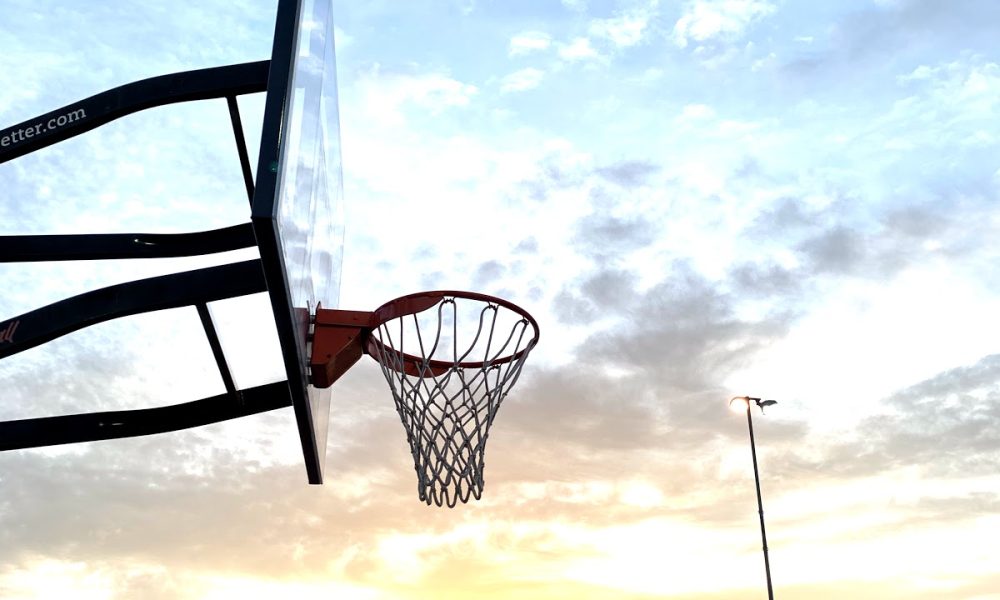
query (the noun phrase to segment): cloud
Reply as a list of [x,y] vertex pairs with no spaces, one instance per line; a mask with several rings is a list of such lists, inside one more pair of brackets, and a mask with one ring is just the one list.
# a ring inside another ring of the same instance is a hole
[[681,115],[677,118],[684,121],[693,121],[711,118],[715,116],[715,111],[710,106],[703,104],[687,104],[682,109]]
[[334,26],[334,35],[336,51],[338,54],[343,50],[353,45],[356,39],[338,26]]
[[538,241],[534,236],[530,236],[523,239],[514,247],[513,252],[518,253],[522,253],[531,256],[537,254],[538,250]]
[[628,309],[629,320],[625,326],[595,336],[590,346],[594,356],[601,356],[611,364],[625,369],[636,368],[646,371],[653,380],[671,388],[692,391],[708,390],[719,386],[726,373],[748,359],[753,352],[783,335],[790,323],[790,315],[779,313],[768,315],[757,321],[745,321],[736,315],[733,299],[684,265],[677,265],[669,278],[638,296]]
[[558,52],[559,56],[564,59],[571,62],[599,58],[600,55],[592,45],[589,39],[585,37],[577,37],[567,44],[560,45]]
[[463,16],[467,16],[471,14],[475,11],[477,4],[477,0],[452,0],[453,5],[457,7],[459,11]]
[[560,307],[556,317],[567,323],[592,323],[605,318],[616,318],[627,303],[629,292],[637,283],[637,276],[629,270],[610,268],[609,269],[582,277],[577,287],[565,288],[556,298],[556,302]]
[[473,289],[486,289],[495,287],[495,281],[502,277],[507,269],[504,264],[496,260],[491,260],[480,265],[476,269],[473,276]]
[[820,86],[832,93],[835,89],[842,89],[845,81],[864,81],[872,77],[884,80],[904,78],[911,74],[919,76],[923,70],[940,61],[961,55],[993,56],[995,52],[995,33],[991,24],[1000,18],[1000,5],[976,0],[956,0],[947,4],[932,0],[888,0],[846,13],[828,27],[825,44],[812,44],[808,52],[795,55],[780,70],[792,83],[799,82],[814,92]]
[[639,218],[622,218],[596,211],[577,223],[578,233],[575,242],[583,254],[603,259],[620,258],[627,252],[647,245],[653,241],[656,229],[653,223]]
[[850,14],[844,21],[836,25],[834,32],[837,41],[848,54],[859,58],[863,55],[869,56],[890,47],[898,48],[905,39],[915,43],[914,50],[931,45],[938,48],[977,50],[990,43],[991,23],[1000,16],[1000,7],[993,3],[974,0],[957,0],[944,4],[931,0],[899,0]]
[[793,298],[803,286],[803,279],[800,273],[770,261],[765,261],[761,263],[751,262],[739,264],[730,270],[729,275],[734,285],[741,295],[749,297],[770,298],[782,297]]
[[814,271],[829,273],[849,273],[855,267],[864,262],[868,255],[863,236],[851,229],[841,226],[837,226],[807,240],[800,245],[799,249],[808,260]]
[[[828,451],[820,460],[830,475],[842,477],[867,476],[907,467],[917,467],[928,476],[955,478],[986,476],[995,473],[1000,463],[1000,437],[994,425],[1000,417],[1000,355],[987,355],[974,364],[954,368],[898,391],[885,399],[883,412],[862,421],[848,441],[831,445]],[[793,461],[790,455],[782,461]]]
[[800,199],[784,198],[762,211],[747,229],[749,235],[784,238],[790,249],[794,250],[795,261],[787,262],[780,270],[790,270],[784,274],[774,271],[770,275],[783,279],[788,276],[803,280],[819,275],[831,275],[877,279],[895,276],[905,270],[929,264],[933,261],[960,256],[973,256],[983,251],[983,241],[991,236],[991,225],[983,218],[990,202],[986,197],[977,199],[946,196],[934,201],[897,207],[886,207],[881,214],[876,214],[866,223],[856,221],[854,215],[862,199],[843,197],[823,207],[815,207]]
[[416,73],[394,72],[385,72],[377,63],[359,82],[359,92],[365,98],[361,105],[369,117],[382,124],[397,126],[405,121],[407,111],[415,108],[425,113],[438,114],[450,108],[461,108],[469,106],[480,90],[474,85],[461,82],[443,73],[431,72]]
[[623,187],[638,187],[642,185],[653,175],[660,171],[660,167],[653,163],[642,160],[626,160],[604,167],[598,168],[596,172],[606,179]]
[[524,31],[512,37],[509,43],[508,55],[512,57],[521,56],[532,53],[546,50],[551,46],[552,42],[551,36],[547,33],[540,31]]
[[501,92],[506,93],[525,91],[538,87],[541,83],[545,75],[544,71],[533,68],[526,68],[506,75],[501,81]]
[[776,9],[775,5],[765,0],[689,0],[684,6],[683,13],[674,26],[673,37],[676,45],[684,49],[691,43],[702,44],[738,40],[753,23],[773,13]]
[[968,55],[961,60],[933,65],[920,65],[907,74],[899,75],[896,80],[902,85],[916,88],[932,102],[950,108],[959,108],[965,113],[993,114],[1000,103],[997,99],[1000,88],[1000,64],[986,60],[982,56]]
[[595,19],[591,21],[588,31],[594,37],[607,40],[619,48],[627,48],[641,43],[648,31],[649,24],[654,15],[652,7],[644,8],[630,10],[619,16],[605,19]]

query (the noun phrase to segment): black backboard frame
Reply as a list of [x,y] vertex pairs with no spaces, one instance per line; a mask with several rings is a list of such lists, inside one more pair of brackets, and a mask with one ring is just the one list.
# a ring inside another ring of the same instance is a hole
[[283,130],[293,93],[293,71],[300,18],[303,7],[303,0],[279,0],[263,119],[260,148],[252,206],[252,222],[257,240],[288,380],[289,392],[294,408],[309,484],[323,484],[323,461],[316,438],[311,404],[309,400],[306,351],[293,306],[285,262],[281,250],[281,235],[278,224],[279,171],[289,132]]

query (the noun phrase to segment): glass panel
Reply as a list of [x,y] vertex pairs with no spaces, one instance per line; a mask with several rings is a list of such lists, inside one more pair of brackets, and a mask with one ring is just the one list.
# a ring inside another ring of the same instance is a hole
[[340,272],[342,263],[344,230],[343,193],[333,34],[329,0],[306,0],[300,25],[298,50],[293,73],[293,91],[286,130],[288,134],[281,170],[277,221],[293,307],[314,309],[319,302],[328,307],[335,307],[339,300]]
[[[300,17],[296,54],[293,69],[293,89],[283,130],[287,135],[281,163],[276,219],[294,316],[297,345],[303,352],[303,361],[309,314],[319,306],[338,307],[344,231],[343,191],[336,73],[331,0],[305,0]],[[315,436],[321,465],[325,456],[330,392],[309,387],[309,398]]]
[[269,299],[266,293],[252,295],[218,301],[208,305],[229,368],[237,388],[242,389],[286,379],[276,327],[272,318],[272,311]]

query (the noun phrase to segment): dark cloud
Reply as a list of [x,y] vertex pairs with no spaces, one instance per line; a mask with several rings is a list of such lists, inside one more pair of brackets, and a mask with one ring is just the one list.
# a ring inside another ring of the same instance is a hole
[[650,177],[660,171],[660,166],[647,161],[630,160],[620,162],[604,167],[599,168],[595,171],[605,179],[620,186],[627,188],[639,187],[645,184]]
[[[753,489],[749,474],[721,475],[723,457],[711,449],[728,438],[742,444],[747,437],[745,421],[728,411],[724,389],[688,391],[638,375],[611,376],[587,362],[533,373],[504,406],[493,431],[488,452],[488,487],[505,502],[516,503],[524,518],[578,520],[596,526],[656,516],[674,515],[706,524],[730,524],[746,515],[740,504]],[[646,509],[621,503],[616,488],[607,489],[608,496],[581,504],[578,498],[588,482],[623,483],[633,479],[652,483],[667,497],[712,497],[710,501],[675,509],[656,503]],[[807,431],[801,423],[768,420],[759,426],[770,446],[782,447],[802,440]],[[518,498],[518,484],[544,484],[553,492],[542,497]]]
[[969,210],[961,220],[919,207],[893,211],[882,217],[875,233],[867,233],[841,225],[836,225],[805,240],[798,247],[812,272],[880,278],[892,276],[908,267],[923,264],[935,256],[948,254],[954,257],[979,250],[983,240],[981,227],[967,221],[975,220],[978,210]]
[[860,264],[864,262],[867,256],[867,241],[860,233],[843,226],[836,226],[806,240],[798,246],[798,250],[808,262],[810,269],[814,272],[819,272],[837,274],[849,274]]
[[800,199],[788,197],[777,199],[772,207],[764,209],[749,228],[750,232],[769,237],[783,236],[789,233],[814,226],[822,216],[815,211],[809,210]]
[[473,274],[472,283],[474,289],[480,289],[495,288],[497,280],[504,276],[507,271],[507,267],[495,259],[481,264],[477,267]]
[[600,261],[612,261],[622,258],[625,253],[644,247],[655,239],[656,228],[651,222],[635,218],[618,217],[609,213],[595,212],[580,221],[577,226],[577,234],[574,241],[582,254]]
[[818,476],[855,477],[872,475],[914,465],[930,476],[963,477],[993,474],[1000,465],[1000,431],[995,427],[1000,418],[1000,355],[989,355],[972,365],[953,369],[899,391],[886,399],[883,413],[862,420],[850,438],[831,446],[819,461],[807,459],[791,451],[778,460],[783,470],[811,472]]
[[743,263],[730,270],[730,276],[735,288],[741,295],[756,298],[787,298],[795,296],[803,286],[803,279],[800,273],[773,263]]
[[626,219],[608,215],[599,215],[595,214],[583,219],[579,226],[579,239],[589,245],[610,246],[615,249],[622,250],[631,250],[647,244],[653,239],[653,227],[651,223],[637,219]]
[[514,252],[517,253],[536,254],[539,248],[537,239],[533,236],[531,236],[520,241],[514,248]]
[[899,53],[905,43],[917,45],[922,48],[933,47],[940,52],[943,47],[970,49],[984,43],[991,43],[995,30],[994,25],[1000,18],[1000,6],[988,0],[957,0],[945,3],[934,0],[904,0],[898,3],[859,12],[848,17],[836,30],[836,39],[843,44],[846,52],[855,57],[871,56],[880,51],[892,49],[894,54]]
[[936,236],[947,230],[954,221],[954,217],[945,211],[933,211],[928,207],[917,206],[902,208],[890,211],[883,220],[885,230],[895,236],[915,238],[922,240]]
[[795,198],[783,198],[761,213],[747,228],[747,234],[767,240],[780,240],[783,246],[793,249],[801,260],[801,265],[793,268],[783,267],[772,262],[748,262],[731,268],[731,276],[740,287],[751,293],[761,293],[771,289],[799,286],[820,275],[878,278],[892,277],[908,267],[922,264],[939,256],[953,258],[981,251],[985,239],[990,236],[989,201],[960,199],[946,196],[932,202],[887,207],[882,213],[876,213],[867,224],[857,218],[863,200],[845,195],[824,208],[811,208]]
[[[96,560],[127,557],[196,566],[199,561],[225,555],[224,545],[240,546],[244,530],[230,518],[237,515],[260,526],[282,516],[263,514],[259,493],[249,489],[260,477],[247,475],[248,464],[237,456],[214,452],[201,431],[144,438],[89,444],[82,455],[61,455],[56,461],[36,452],[16,451],[2,455],[7,507],[2,529],[4,562],[15,561],[35,554],[70,560],[86,558]],[[201,477],[183,474],[184,466],[205,468],[209,473]],[[209,451],[199,461],[198,452]],[[234,559],[222,559],[232,566]]]
[[990,355],[971,366],[956,368],[894,394],[886,402],[893,412],[870,420],[863,426],[871,432],[878,431],[887,460],[895,462],[902,460],[925,465],[930,472],[946,475],[966,475],[995,472],[1000,463],[1000,433],[995,426],[1000,420],[1000,355]]
[[589,174],[588,170],[574,166],[566,166],[557,154],[544,159],[537,172],[533,178],[521,182],[520,186],[529,198],[536,201],[543,202],[548,198],[550,191],[570,188],[580,185]]
[[616,316],[617,312],[631,304],[637,280],[636,275],[629,271],[618,269],[609,269],[597,272],[583,281],[580,286],[580,293],[591,301],[597,309],[603,312],[605,316]]
[[914,404],[968,393],[972,391],[987,388],[1000,382],[1000,355],[989,355],[979,360],[976,364],[952,369],[927,380],[914,385],[890,397],[889,403],[898,408],[914,408]]
[[[656,405],[649,402],[645,383],[634,378],[613,379],[583,365],[573,365],[562,369],[540,372],[518,389],[517,410],[511,410],[503,417],[506,427],[515,427],[519,435],[532,437],[536,442],[555,441],[570,454],[570,447],[588,448],[590,453],[616,449],[624,450],[655,446],[655,442],[666,442],[661,436],[667,431],[658,424]],[[565,462],[552,463],[554,468],[566,468]]]
[[845,81],[868,82],[871,75],[881,73],[898,75],[900,71],[908,72],[920,65],[939,61],[942,56],[959,56],[963,51],[991,55],[995,44],[995,24],[1000,18],[1000,6],[989,0],[958,0],[954,2],[941,2],[937,0],[904,0],[899,2],[855,10],[845,15],[831,27],[829,43],[824,45],[826,49],[801,53],[783,63],[781,70],[791,80],[800,80],[810,83],[803,91],[811,94],[820,88],[826,93],[838,94]]
[[735,315],[735,300],[724,291],[722,285],[714,285],[683,263],[677,263],[663,282],[641,293],[633,292],[626,323],[617,329],[597,334],[590,340],[590,346],[599,350],[595,355],[624,368],[638,368],[646,370],[658,381],[668,381],[683,389],[697,390],[715,387],[729,370],[736,367],[769,342],[783,335],[790,321],[790,315],[778,313],[754,322],[744,321]]
[[637,277],[633,272],[623,269],[610,268],[589,273],[557,295],[554,301],[556,317],[565,323],[588,323],[601,318],[611,318],[623,316],[622,311],[634,301],[634,287],[637,283]]
[[595,321],[599,316],[596,306],[587,299],[581,296],[572,289],[562,289],[553,299],[553,311],[557,319],[563,324],[586,324]]

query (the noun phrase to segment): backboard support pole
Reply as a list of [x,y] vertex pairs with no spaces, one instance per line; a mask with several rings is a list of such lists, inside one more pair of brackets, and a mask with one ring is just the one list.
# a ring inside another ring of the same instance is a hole
[[198,303],[196,306],[202,325],[209,343],[221,377],[225,388],[228,394],[233,397],[237,397],[237,389],[229,367],[225,357],[217,331],[214,325],[212,317],[206,303]]
[[235,96],[229,94],[226,98],[235,140],[238,152],[242,172],[248,199],[252,206],[254,190],[253,176],[250,164],[246,142],[237,100]]

